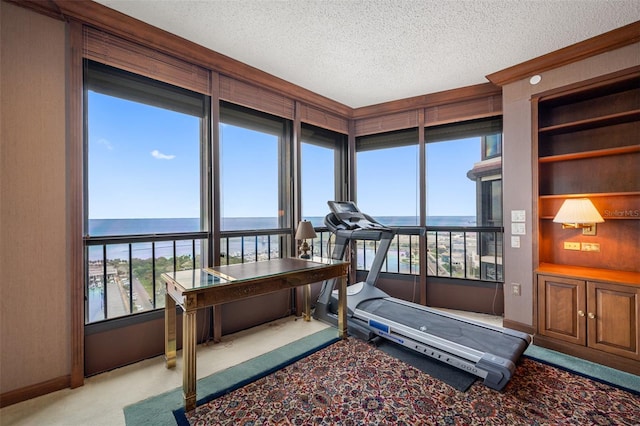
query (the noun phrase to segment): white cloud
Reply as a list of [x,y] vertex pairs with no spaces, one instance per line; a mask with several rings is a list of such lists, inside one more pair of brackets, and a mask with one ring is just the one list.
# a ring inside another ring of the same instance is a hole
[[164,154],[157,150],[153,150],[151,153],[152,156],[157,159],[164,160],[171,160],[175,158],[177,156],[173,155],[170,155]]
[[109,140],[102,138],[97,141],[98,144],[103,146],[107,149],[109,150],[113,150],[113,146]]

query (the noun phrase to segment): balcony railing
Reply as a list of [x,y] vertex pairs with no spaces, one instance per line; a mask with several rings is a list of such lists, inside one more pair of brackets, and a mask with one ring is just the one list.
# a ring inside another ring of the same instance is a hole
[[499,282],[503,281],[502,267],[503,227],[427,227],[427,276],[433,276]]
[[[165,287],[160,277],[162,273],[203,267],[203,248],[207,247],[208,232],[187,233],[147,235],[131,235],[85,238],[85,293],[86,307],[85,323],[91,323],[156,309],[163,308],[165,301]],[[290,233],[285,228],[253,231],[226,231],[221,233],[221,253],[220,264],[244,263],[281,257],[283,244]]]
[[[207,246],[208,232],[189,233],[85,238],[86,279],[85,291],[86,299],[86,323],[90,323],[165,307],[164,284],[160,279],[161,273],[203,267],[203,250]],[[502,247],[503,229],[499,227],[427,227],[426,241],[427,247],[427,275],[472,280],[502,282]],[[289,241],[290,231],[286,229],[268,229],[247,231],[225,231],[221,233],[221,251],[220,264],[244,263],[283,257],[285,244]],[[400,231],[393,240],[382,269],[384,273],[420,275],[419,236],[415,233]],[[363,271],[370,268],[379,244],[374,241],[358,241],[356,245],[357,267]],[[316,228],[317,237],[310,241],[311,255],[325,257],[331,256],[331,233],[325,228]]]
[[[221,232],[221,254],[220,265],[226,265],[236,263],[241,263],[264,260],[282,257],[282,252],[281,248],[288,239],[290,232],[286,229],[268,229],[264,230],[251,230],[225,231]],[[327,243],[332,234],[325,228],[316,228],[317,238],[307,241],[311,248],[310,255],[321,257],[329,257],[330,253],[328,252]]]
[[290,235],[290,231],[283,229],[267,229],[263,230],[245,230],[221,231],[220,249],[221,253],[220,260],[221,265],[252,262],[282,257],[282,248],[285,244],[286,238]]
[[[391,243],[385,260],[381,272],[419,275],[419,238],[418,234],[403,233],[400,231],[394,238]],[[380,243],[376,241],[357,241],[356,249],[357,257],[357,268],[360,270],[369,270],[372,264]]]
[[[458,278],[463,279],[502,282],[502,249],[503,227],[426,227],[427,261],[427,275],[432,276]],[[392,242],[382,269],[382,272],[420,275],[419,245],[419,238],[417,234],[405,232],[401,230]],[[379,244],[374,241],[357,241],[357,269],[368,270],[372,263]]]
[[202,267],[202,248],[206,246],[208,232],[191,233],[102,237],[85,237],[85,322],[90,323],[165,307],[165,289],[160,277],[162,273]]

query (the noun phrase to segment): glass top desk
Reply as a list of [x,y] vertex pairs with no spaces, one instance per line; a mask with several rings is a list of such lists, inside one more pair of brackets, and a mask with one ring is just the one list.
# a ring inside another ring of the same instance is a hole
[[[294,258],[284,258],[265,261],[165,273],[161,276],[166,285],[165,322],[165,355],[167,368],[176,367],[176,304],[183,309],[183,389],[185,412],[196,408],[196,313],[198,309],[290,288],[301,286],[333,278],[338,278],[338,294],[339,298],[338,329],[339,336],[343,338],[347,336],[346,283],[348,263],[343,261],[317,258],[310,260]],[[309,294],[307,285],[305,290],[304,317],[309,320]]]

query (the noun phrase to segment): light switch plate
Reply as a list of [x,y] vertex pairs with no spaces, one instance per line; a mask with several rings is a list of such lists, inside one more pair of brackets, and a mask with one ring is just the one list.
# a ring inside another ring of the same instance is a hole
[[512,295],[516,296],[520,296],[521,294],[521,285],[518,283],[513,283],[511,284],[512,290]]
[[514,222],[525,222],[526,219],[526,215],[525,210],[512,210],[511,213],[511,221]]
[[514,235],[524,235],[526,234],[526,230],[525,223],[512,223],[511,226],[511,234]]

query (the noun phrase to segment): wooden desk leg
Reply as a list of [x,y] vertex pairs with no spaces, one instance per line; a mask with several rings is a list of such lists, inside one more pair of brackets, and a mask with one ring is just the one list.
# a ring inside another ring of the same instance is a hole
[[347,338],[348,333],[347,332],[347,295],[346,289],[347,277],[343,276],[339,278],[338,297],[338,329],[339,337],[343,339]]
[[172,297],[167,293],[165,296],[165,352],[166,368],[170,369],[176,367],[176,304]]
[[306,321],[311,321],[310,308],[310,300],[311,288],[311,284],[308,284],[303,286],[303,319]]
[[[183,388],[185,411],[190,411],[196,408],[196,319],[197,309],[193,308],[185,311],[183,315]],[[187,300],[186,306],[191,305],[190,300]]]

